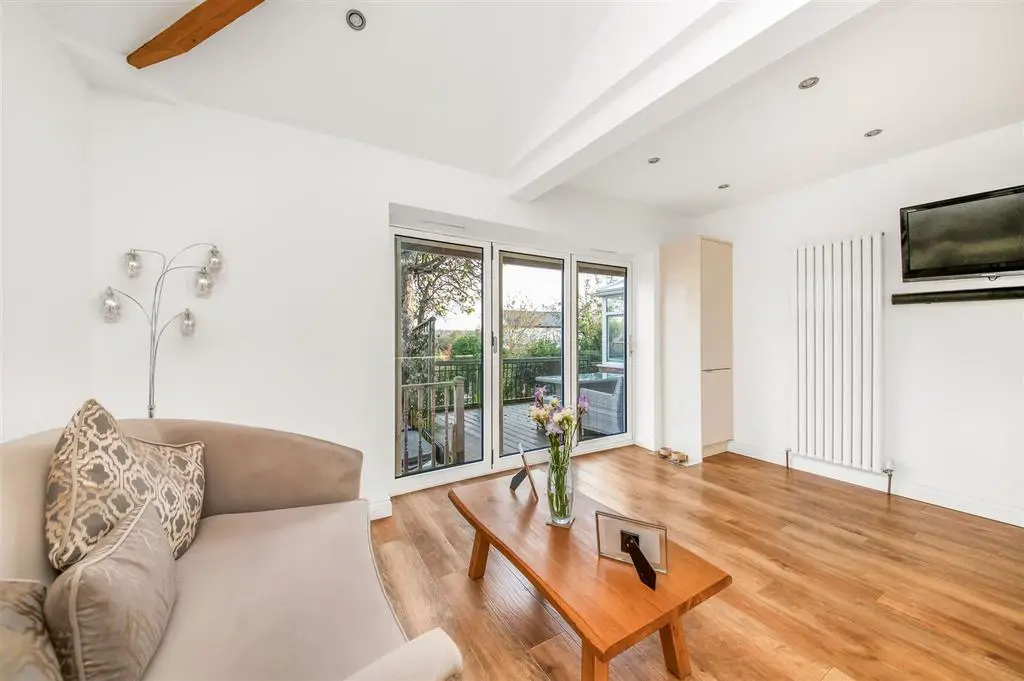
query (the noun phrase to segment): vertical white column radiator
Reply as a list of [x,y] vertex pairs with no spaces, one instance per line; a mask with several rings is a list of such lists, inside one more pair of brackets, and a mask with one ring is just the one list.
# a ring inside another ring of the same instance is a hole
[[881,338],[883,310],[882,281],[882,234],[874,234],[852,239],[797,249],[795,266],[796,296],[797,413],[796,454],[848,467],[877,472],[882,471],[881,438]]

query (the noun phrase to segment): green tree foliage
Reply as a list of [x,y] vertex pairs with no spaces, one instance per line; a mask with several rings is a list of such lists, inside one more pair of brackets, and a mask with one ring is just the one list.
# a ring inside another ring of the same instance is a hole
[[524,349],[523,355],[527,357],[556,357],[562,354],[560,344],[555,340],[548,338],[538,338],[528,343]]
[[583,288],[578,303],[577,335],[578,351],[581,362],[586,358],[595,357],[600,360],[602,352],[602,314],[601,299],[593,294],[598,286],[596,277],[588,276],[583,278]]
[[482,344],[479,332],[472,332],[468,333],[463,333],[453,338],[451,344],[451,357],[462,357],[466,356],[479,357],[482,355]]
[[473,314],[482,294],[482,261],[461,254],[437,253],[424,249],[402,248],[401,261],[403,284],[403,337],[408,339],[408,331],[434,317],[442,317],[452,313]]

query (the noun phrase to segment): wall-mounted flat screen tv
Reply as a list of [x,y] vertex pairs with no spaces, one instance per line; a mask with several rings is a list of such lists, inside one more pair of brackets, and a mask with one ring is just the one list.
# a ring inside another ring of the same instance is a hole
[[975,276],[996,276],[1014,273],[1024,273],[1024,185],[903,208],[900,210],[903,275],[903,280],[939,279]]

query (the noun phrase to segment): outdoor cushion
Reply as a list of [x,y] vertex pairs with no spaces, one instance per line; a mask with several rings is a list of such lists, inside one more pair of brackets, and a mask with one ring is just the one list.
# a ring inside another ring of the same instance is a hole
[[43,584],[34,580],[1,580],[0,585],[0,678],[4,681],[61,681],[60,667],[45,624],[43,606],[46,590]]
[[158,647],[171,616],[176,596],[175,563],[167,537],[152,502],[145,502],[126,516],[96,546],[90,554],[63,573],[51,586],[45,602],[46,620],[66,681],[139,681]]
[[82,558],[127,514],[147,500],[152,500],[176,556],[180,557],[188,548],[194,536],[202,508],[204,484],[203,444],[196,442],[183,445],[158,445],[126,437],[114,417],[96,401],[89,399],[76,413],[61,435],[50,465],[45,501],[45,532],[50,563],[58,570],[64,570]]

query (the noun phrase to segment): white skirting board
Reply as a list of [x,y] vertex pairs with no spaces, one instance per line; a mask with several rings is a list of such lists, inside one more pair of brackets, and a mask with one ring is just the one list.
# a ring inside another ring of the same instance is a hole
[[[893,495],[915,500],[989,519],[1014,525],[1024,527],[1024,509],[997,504],[984,500],[927,486],[907,482],[897,471],[893,479]],[[857,470],[802,457],[791,457],[790,462],[791,469],[810,473],[882,492],[886,490],[886,475],[867,471]],[[776,452],[735,440],[729,442],[729,451],[780,466],[785,466],[785,449]]]
[[375,520],[390,517],[393,512],[392,502],[389,496],[388,498],[380,500],[369,500],[369,516],[371,520]]

